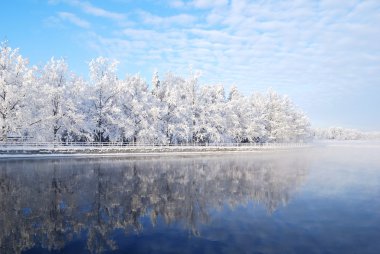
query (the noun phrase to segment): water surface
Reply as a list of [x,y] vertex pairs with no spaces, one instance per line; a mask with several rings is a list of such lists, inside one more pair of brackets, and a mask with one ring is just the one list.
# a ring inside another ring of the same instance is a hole
[[0,160],[0,253],[380,253],[380,151],[377,147],[349,146],[290,151],[236,154],[221,154],[202,156],[191,156],[128,158]]

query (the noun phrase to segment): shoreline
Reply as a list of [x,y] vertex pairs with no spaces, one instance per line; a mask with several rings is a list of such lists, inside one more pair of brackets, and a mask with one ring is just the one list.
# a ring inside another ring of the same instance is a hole
[[165,147],[121,147],[117,148],[113,147],[88,147],[84,148],[72,147],[68,149],[67,148],[37,148],[39,147],[25,149],[15,148],[6,150],[3,148],[0,149],[0,160],[12,159],[49,158],[60,158],[107,157],[153,157],[160,156],[203,155],[222,154],[229,153],[233,154],[240,153],[254,153],[276,151],[283,151],[304,148],[302,149],[313,147],[309,144],[305,145],[299,146],[283,146],[253,147],[249,146],[233,147],[209,147],[183,147],[179,146]]
[[80,146],[76,145],[70,146],[61,146],[63,145],[54,146],[50,144],[24,145],[0,145],[0,160],[14,159],[53,158],[82,158],[87,157],[91,158],[102,157],[125,157],[129,158],[134,157],[183,156],[208,155],[225,154],[273,152],[280,151],[287,151],[320,147],[342,148],[346,147],[359,148],[380,148],[380,141],[321,141],[309,143],[271,143],[264,145],[221,145],[199,146],[153,146],[149,145],[145,146],[141,145],[135,146],[91,146]]

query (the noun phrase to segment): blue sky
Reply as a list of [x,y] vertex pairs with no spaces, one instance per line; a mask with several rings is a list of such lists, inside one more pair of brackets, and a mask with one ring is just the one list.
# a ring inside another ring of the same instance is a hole
[[201,82],[205,84],[222,83],[227,88],[236,85],[246,96],[255,91],[265,91],[270,87],[279,92],[290,96],[293,101],[307,113],[315,127],[339,126],[369,130],[380,130],[380,1],[334,0],[255,1],[241,0],[158,0],[154,1],[138,0],[81,1],[77,0],[6,0],[1,3],[0,28],[0,40],[8,40],[11,47],[20,48],[21,54],[29,58],[32,65],[42,65],[52,56],[65,58],[74,72],[87,76],[87,62],[99,55],[117,59],[120,63],[119,70],[121,78],[127,73],[140,73],[150,82],[152,73],[156,68],[162,77],[168,70],[186,76],[191,69],[203,71]]

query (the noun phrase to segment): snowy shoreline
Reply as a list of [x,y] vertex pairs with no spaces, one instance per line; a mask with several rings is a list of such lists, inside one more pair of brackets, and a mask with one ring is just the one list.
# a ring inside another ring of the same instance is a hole
[[130,157],[153,156],[188,155],[202,155],[222,153],[234,153],[276,151],[282,150],[281,151],[293,149],[308,148],[312,146],[304,144],[301,146],[269,146],[253,147],[249,146],[245,147],[228,146],[220,147],[215,146],[195,147],[190,147],[172,146],[168,147],[164,146],[152,147],[75,147],[65,148],[61,147],[55,148],[27,147],[20,148],[14,147],[10,149],[0,148],[0,159],[25,158],[41,158],[64,157],[108,157],[117,156]]
[[15,145],[0,146],[0,160],[28,158],[45,158],[64,157],[68,158],[85,157],[140,157],[169,156],[223,154],[230,153],[234,154],[239,153],[244,153],[278,151],[285,151],[312,148],[320,147],[355,148],[380,148],[380,141],[328,141],[324,140],[310,143],[273,143],[258,145],[241,145],[243,144],[227,145],[193,146],[155,146],[149,145],[145,146],[141,145],[137,146],[77,146],[47,145]]

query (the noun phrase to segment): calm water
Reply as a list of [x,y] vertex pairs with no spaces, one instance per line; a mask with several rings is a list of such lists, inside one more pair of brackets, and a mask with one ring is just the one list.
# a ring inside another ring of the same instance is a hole
[[316,253],[380,253],[380,149],[375,147],[353,146],[354,147],[316,148],[304,151],[203,156],[161,157],[129,159],[123,158],[15,160],[0,161],[0,253]]

